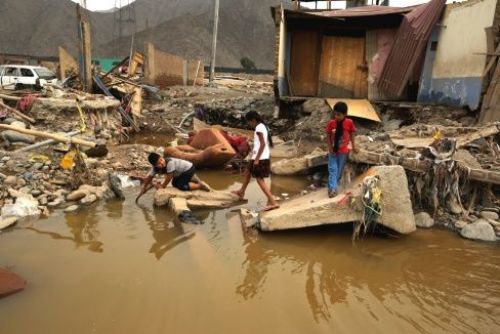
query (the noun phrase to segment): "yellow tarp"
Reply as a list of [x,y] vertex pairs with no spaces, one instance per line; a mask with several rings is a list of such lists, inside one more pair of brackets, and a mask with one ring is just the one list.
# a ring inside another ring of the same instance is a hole
[[333,107],[336,103],[341,101],[346,103],[348,106],[348,116],[362,118],[378,122],[381,122],[381,120],[377,113],[369,101],[365,99],[339,99],[327,98],[326,100],[329,106],[333,109]]

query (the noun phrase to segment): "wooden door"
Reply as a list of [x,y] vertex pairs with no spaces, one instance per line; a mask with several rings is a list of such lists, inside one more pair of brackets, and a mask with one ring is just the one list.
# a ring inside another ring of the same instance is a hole
[[368,90],[368,73],[365,58],[365,38],[359,37],[327,36],[323,36],[321,58],[319,74],[319,95],[324,97],[345,98],[367,98]]
[[295,31],[291,33],[291,54],[289,80],[290,85],[290,95],[297,96],[316,96],[318,88],[318,58],[319,34],[315,31]]

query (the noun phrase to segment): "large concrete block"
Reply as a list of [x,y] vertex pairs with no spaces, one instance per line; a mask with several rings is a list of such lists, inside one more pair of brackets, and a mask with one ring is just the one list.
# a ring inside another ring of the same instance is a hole
[[155,206],[163,206],[168,205],[170,200],[174,198],[178,198],[185,199],[189,208],[194,209],[215,209],[226,208],[234,205],[241,204],[240,199],[235,195],[229,192],[217,191],[212,191],[208,192],[199,190],[195,191],[182,191],[172,187],[169,187],[157,190],[154,199]]
[[380,179],[380,187],[382,194],[382,214],[378,219],[378,223],[402,234],[412,233],[416,229],[405,170],[400,166],[378,166],[371,168],[365,173],[356,179],[346,191],[332,199],[328,198],[326,188],[282,203],[279,209],[268,212],[261,213],[259,218],[261,230],[267,231],[293,229],[323,225],[345,223],[360,221],[363,216],[363,211],[358,205],[353,205],[351,199],[355,199],[354,202],[361,203],[363,179],[368,176],[378,175]]

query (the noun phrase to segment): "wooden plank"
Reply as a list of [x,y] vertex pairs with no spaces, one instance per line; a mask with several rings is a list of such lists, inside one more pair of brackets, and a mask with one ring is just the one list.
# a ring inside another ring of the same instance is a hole
[[319,44],[319,34],[315,31],[293,31],[291,34],[291,55],[290,76],[290,80],[293,87],[293,94],[300,96],[316,96],[318,87],[317,76],[317,51]]
[[351,98],[368,98],[368,88],[367,73],[365,63],[365,38],[334,36],[324,36],[322,42],[322,49],[319,74],[319,87],[321,96],[328,97]]

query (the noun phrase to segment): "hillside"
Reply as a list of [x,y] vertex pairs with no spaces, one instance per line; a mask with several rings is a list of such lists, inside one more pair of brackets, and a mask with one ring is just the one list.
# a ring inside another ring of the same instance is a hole
[[[136,22],[135,26],[130,23],[124,24],[121,42],[115,39],[118,35],[117,26],[114,22],[115,13],[91,13],[94,42],[94,54],[102,56],[123,56],[130,48],[130,35],[137,30],[136,45],[142,47],[145,41],[151,40],[160,49],[186,57],[209,59],[212,29],[213,1],[202,0],[137,0],[134,5]],[[57,46],[63,45],[76,55],[77,50],[76,13],[74,4],[68,0],[1,0],[0,5],[0,53],[12,53],[51,56],[57,55]],[[247,56],[254,60],[259,68],[269,69],[273,67],[274,26],[270,14],[270,6],[279,2],[279,0],[221,0],[218,53],[217,66],[239,67],[239,58]],[[129,16],[131,12],[129,8],[121,8],[124,17]]]

